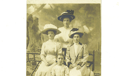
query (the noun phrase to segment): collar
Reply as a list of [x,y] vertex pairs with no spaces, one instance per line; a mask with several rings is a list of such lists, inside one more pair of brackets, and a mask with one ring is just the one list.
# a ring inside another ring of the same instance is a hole
[[62,27],[66,30],[70,30],[73,29],[69,27],[69,28]]
[[50,42],[54,42],[54,39],[52,40],[49,39],[48,41]]
[[74,45],[79,45],[79,43],[74,43]]

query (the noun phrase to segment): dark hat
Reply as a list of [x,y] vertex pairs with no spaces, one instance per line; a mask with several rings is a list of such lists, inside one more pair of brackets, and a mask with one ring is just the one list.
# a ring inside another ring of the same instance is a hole
[[61,16],[58,17],[58,20],[63,21],[63,18],[69,18],[71,22],[75,17],[73,14],[74,14],[74,10],[67,10],[67,11],[62,13]]
[[79,34],[81,38],[83,36],[84,32],[84,30],[82,28],[78,29],[79,28],[74,28],[70,31],[69,35],[70,39],[71,37],[72,39],[74,34]]

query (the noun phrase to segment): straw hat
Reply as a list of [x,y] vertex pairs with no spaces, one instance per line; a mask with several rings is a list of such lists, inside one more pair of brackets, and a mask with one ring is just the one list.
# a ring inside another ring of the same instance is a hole
[[57,35],[58,34],[61,33],[57,28],[55,25],[51,24],[47,24],[44,26],[44,30],[42,31],[41,32],[41,33],[46,34],[47,34],[47,31],[55,31]]
[[67,16],[70,20],[71,21],[75,18],[74,14],[73,16],[74,10],[67,10],[67,11],[62,13],[61,16],[58,17],[58,20],[63,21],[63,18],[67,18]]
[[71,37],[72,39],[74,34],[79,34],[80,36],[81,37],[82,37],[84,33],[84,29],[81,28],[77,29],[79,28],[74,28],[70,31],[69,35],[70,39]]

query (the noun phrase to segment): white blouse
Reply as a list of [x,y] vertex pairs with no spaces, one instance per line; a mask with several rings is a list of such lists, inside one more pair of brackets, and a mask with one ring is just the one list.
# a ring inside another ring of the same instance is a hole
[[61,37],[62,37],[62,39],[66,42],[69,38],[70,40],[69,35],[71,28],[65,29],[67,28],[62,27],[58,29],[62,32],[54,37],[56,38]]
[[74,43],[74,45],[75,55],[76,57],[79,50],[80,52],[80,50],[82,47],[83,46],[77,43]]
[[69,35],[71,28],[65,29],[67,28],[62,27],[58,29],[62,32],[60,34],[56,35],[54,39],[58,42],[61,42],[63,47],[66,47],[67,49],[67,45],[68,46],[72,43],[72,39],[68,37],[70,36]]
[[74,43],[75,54],[77,57],[77,54],[78,44]]
[[59,66],[60,65],[57,65],[53,67],[52,70],[52,76],[69,76],[69,70],[67,66],[63,65]]

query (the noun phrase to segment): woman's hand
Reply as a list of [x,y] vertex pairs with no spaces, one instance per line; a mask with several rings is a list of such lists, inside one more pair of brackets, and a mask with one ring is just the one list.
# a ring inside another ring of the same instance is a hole
[[76,69],[78,70],[82,67],[80,65],[77,65]]
[[73,67],[76,67],[78,65],[75,63],[74,62]]
[[71,65],[70,63],[69,69],[72,69],[73,67],[72,63]]
[[71,69],[77,66],[76,64],[70,64],[69,68]]
[[45,65],[47,66],[51,65],[47,62],[45,62]]

